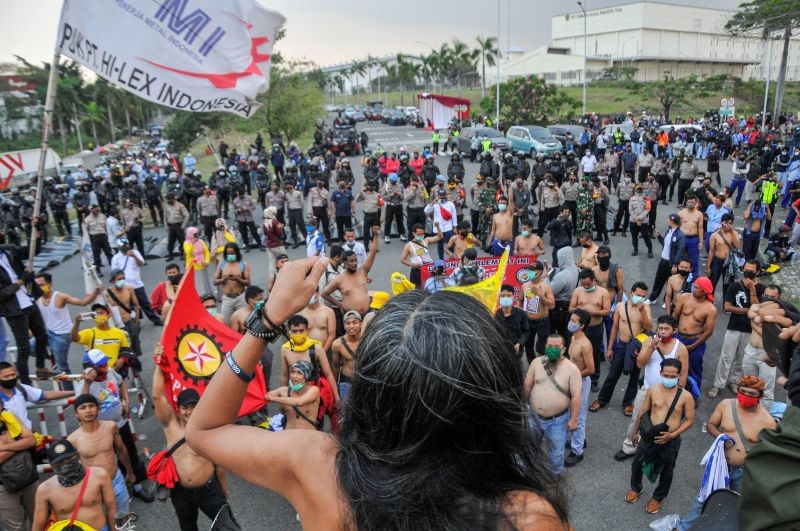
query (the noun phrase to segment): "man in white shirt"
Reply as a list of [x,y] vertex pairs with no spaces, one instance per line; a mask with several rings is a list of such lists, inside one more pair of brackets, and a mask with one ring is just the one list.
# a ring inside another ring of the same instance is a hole
[[163,322],[161,318],[152,308],[145,289],[144,284],[141,279],[141,272],[140,267],[145,264],[144,259],[138,250],[131,249],[129,242],[126,238],[120,238],[117,242],[118,251],[112,258],[110,268],[123,271],[126,284],[133,288],[141,308],[150,321],[157,326],[163,326]]
[[367,255],[365,245],[361,242],[356,241],[355,232],[353,228],[346,228],[344,236],[345,241],[343,247],[346,250],[353,251],[357,257],[359,269],[363,265]]
[[439,189],[437,196],[437,201],[427,205],[424,210],[425,214],[429,216],[432,214],[434,223],[439,225],[443,238],[437,242],[438,255],[441,260],[445,259],[444,252],[444,243],[452,238],[457,221],[457,214],[455,205],[447,198],[447,190],[443,189]]
[[20,382],[17,371],[11,363],[4,361],[0,363],[0,400],[2,400],[4,409],[13,413],[27,428],[31,430],[32,424],[28,415],[27,402],[35,403],[74,396],[74,391],[59,391],[55,390],[45,391]]
[[596,169],[597,164],[597,160],[593,154],[587,149],[584,155],[581,160],[581,167],[583,175],[594,176]]

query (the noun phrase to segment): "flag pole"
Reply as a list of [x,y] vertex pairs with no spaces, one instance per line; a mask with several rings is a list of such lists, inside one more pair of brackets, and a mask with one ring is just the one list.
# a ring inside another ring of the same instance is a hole
[[57,42],[49,73],[44,113],[42,121],[42,140],[38,170],[33,216],[37,223],[32,223],[29,245],[29,255],[28,270],[33,271],[39,233],[37,226],[40,213],[43,192],[44,174],[49,144],[49,138],[52,127],[54,107],[57,87],[58,65],[60,54],[60,49]]

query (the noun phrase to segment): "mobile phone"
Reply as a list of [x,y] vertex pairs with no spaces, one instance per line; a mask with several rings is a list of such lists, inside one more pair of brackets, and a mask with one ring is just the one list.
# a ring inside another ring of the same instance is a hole
[[781,339],[779,335],[782,329],[777,323],[763,323],[762,328],[763,347],[773,364],[785,375],[789,374],[790,363],[792,355],[797,345],[789,339]]
[[84,321],[88,320],[92,320],[96,318],[97,314],[96,312],[85,312],[80,314],[79,315],[81,320]]

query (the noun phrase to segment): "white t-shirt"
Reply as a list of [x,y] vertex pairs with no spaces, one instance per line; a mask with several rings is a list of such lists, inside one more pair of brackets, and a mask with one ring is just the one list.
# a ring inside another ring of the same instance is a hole
[[[119,269],[124,272],[126,284],[136,289],[145,286],[141,279],[141,269],[134,257],[118,252],[112,257],[111,264],[111,269]],[[140,261],[144,263],[144,259],[138,250],[132,250],[133,254]]]
[[[25,398],[19,389],[15,388],[11,397],[9,397],[4,393],[0,391],[0,398],[3,402],[4,409],[13,413],[28,429],[32,429],[32,423],[28,416],[27,403]],[[25,384],[19,383],[24,388],[28,396],[28,401],[35,403],[44,400],[44,391]]]
[[[455,206],[450,200],[440,204],[439,202],[427,205],[424,210],[427,215],[433,213],[433,222],[438,222],[442,232],[446,232],[453,231],[457,222],[457,215]],[[442,215],[442,210],[446,210],[449,212],[450,218],[446,219]]]

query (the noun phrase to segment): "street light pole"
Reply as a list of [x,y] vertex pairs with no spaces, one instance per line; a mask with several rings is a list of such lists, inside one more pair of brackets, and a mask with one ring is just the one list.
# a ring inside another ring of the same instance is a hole
[[588,52],[587,39],[587,20],[585,6],[581,1],[577,1],[578,4],[583,14],[584,24],[584,50],[583,73],[582,107],[582,114],[586,116],[586,111],[587,75],[587,56]]
[[[499,57],[496,63],[497,72],[496,95],[496,104],[495,123],[495,127],[498,127],[499,123],[500,97],[500,62]],[[499,47],[500,41],[500,0],[498,0],[497,5],[497,42]]]
[[766,115],[769,95],[769,91],[771,72],[772,52],[773,44],[771,31],[767,36],[765,43],[767,47],[767,57],[765,81],[765,89],[762,116],[761,130],[763,130],[766,124]]

